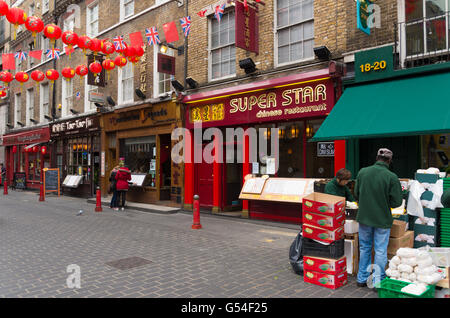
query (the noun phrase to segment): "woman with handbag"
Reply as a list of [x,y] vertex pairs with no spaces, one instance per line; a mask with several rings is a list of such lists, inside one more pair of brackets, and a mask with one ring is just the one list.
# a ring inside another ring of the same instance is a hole
[[125,167],[123,162],[122,162],[118,165],[120,166],[117,173],[115,177],[117,182],[116,186],[117,190],[117,203],[121,210],[123,211],[125,206],[126,194],[129,188],[129,187],[128,181],[132,180],[131,179],[131,174],[130,170],[126,167]]

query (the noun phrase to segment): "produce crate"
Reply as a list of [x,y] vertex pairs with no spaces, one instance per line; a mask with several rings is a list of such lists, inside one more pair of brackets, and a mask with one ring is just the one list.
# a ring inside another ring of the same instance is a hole
[[411,283],[386,278],[377,286],[376,286],[379,298],[434,298],[435,290],[435,285],[428,285],[426,291],[421,295],[415,295],[407,293],[402,292],[400,290]]
[[306,237],[302,237],[302,243],[303,255],[308,256],[313,256],[318,257],[338,259],[345,255],[345,240],[343,239],[332,243],[328,245],[324,245]]

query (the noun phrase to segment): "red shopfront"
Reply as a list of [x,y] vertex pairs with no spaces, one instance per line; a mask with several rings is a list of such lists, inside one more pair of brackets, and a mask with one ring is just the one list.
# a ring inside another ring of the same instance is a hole
[[14,176],[18,173],[24,173],[26,177],[26,187],[32,189],[39,189],[42,176],[41,173],[43,168],[50,168],[50,156],[48,143],[50,139],[50,132],[48,127],[44,127],[38,129],[23,131],[3,136],[3,144],[5,147],[5,160],[7,172],[8,184],[13,187],[14,183]]
[[[189,132],[185,134],[185,195],[184,202],[186,208],[191,208],[194,194],[199,194],[201,207],[211,209],[213,213],[231,211],[241,211],[243,217],[272,220],[295,223],[301,223],[298,204],[278,203],[268,201],[251,201],[238,199],[246,175],[251,174],[285,178],[332,178],[336,170],[345,167],[345,143],[338,141],[333,144],[334,156],[320,154],[319,148],[324,145],[309,141],[331,110],[340,94],[341,74],[335,73],[335,64],[330,64],[330,68],[316,71],[257,82],[187,96],[182,100],[186,104],[185,125]],[[251,131],[255,134],[239,135],[240,128],[247,132]],[[193,129],[201,123],[201,129]],[[213,135],[210,128],[216,129]],[[210,153],[213,160],[207,158]]]

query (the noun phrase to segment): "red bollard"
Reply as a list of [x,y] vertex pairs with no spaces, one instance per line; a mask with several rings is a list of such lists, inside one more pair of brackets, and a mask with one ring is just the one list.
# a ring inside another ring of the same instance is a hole
[[200,223],[200,208],[199,197],[198,195],[194,195],[193,210],[193,222],[192,229],[201,229],[202,227],[202,225]]
[[39,202],[45,201],[45,197],[43,187],[43,182],[40,182],[40,191]]
[[97,187],[96,198],[96,205],[95,212],[102,212],[101,199],[101,194],[100,187]]
[[8,195],[8,186],[6,176],[4,179],[4,195]]

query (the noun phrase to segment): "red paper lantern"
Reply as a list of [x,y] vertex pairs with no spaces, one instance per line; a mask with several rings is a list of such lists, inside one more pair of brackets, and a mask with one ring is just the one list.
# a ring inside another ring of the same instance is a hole
[[109,79],[109,75],[110,71],[114,69],[116,65],[115,65],[114,61],[110,59],[107,59],[102,62],[102,67],[107,71],[108,77],[108,81]]
[[41,151],[42,155],[46,155],[47,153],[47,147],[46,146],[42,146],[41,149]]
[[[68,30],[68,31],[63,32],[61,38],[62,42],[68,46],[69,48],[69,52],[71,52],[73,46],[78,45],[78,42],[79,38],[77,34],[72,31]],[[69,59],[71,54],[72,53],[69,53]]]
[[44,27],[44,35],[48,38],[49,38],[52,44],[53,48],[57,39],[58,40],[61,36],[62,34],[62,30],[57,25],[53,24],[50,24]]
[[20,82],[20,83],[22,86],[24,82],[25,83],[29,80],[29,76],[26,72],[20,71],[21,72],[17,72],[15,76],[15,79]]
[[0,1],[0,16],[4,16],[8,14],[9,8],[8,4],[4,1]]
[[33,39],[34,38],[36,38],[36,34],[42,32],[44,28],[44,24],[42,20],[40,18],[33,16],[29,16],[31,17],[28,17],[25,23],[26,29],[32,32]]
[[17,153],[17,146],[13,146],[12,148],[12,152],[13,154]]
[[136,56],[136,49],[137,48],[133,47],[130,46],[126,48],[125,53],[124,51],[125,56],[129,58],[130,57]]
[[27,16],[27,15],[24,10],[16,7],[14,8],[10,8],[6,15],[7,20],[12,24],[13,24],[15,28],[13,38],[14,41],[16,38],[16,33],[18,26],[23,24],[26,22]]
[[89,70],[95,75],[99,74],[100,72],[101,74],[102,68],[102,67],[100,63],[98,62],[94,62],[89,65]]
[[28,145],[25,145],[23,149],[23,152],[28,153],[26,152],[30,152],[29,151],[28,147],[27,149]]
[[115,52],[115,48],[113,44],[112,43],[107,41],[103,41],[103,45],[102,52],[108,57]]
[[77,66],[75,70],[76,74],[80,76],[81,77],[85,76],[87,75],[89,71],[86,65],[81,65]]
[[95,55],[97,55],[97,53],[102,51],[103,46],[103,42],[100,40],[96,38],[93,38],[91,42],[89,48],[94,54]]
[[39,151],[39,147],[37,146],[33,146],[32,151],[32,152],[37,153]]
[[0,98],[2,98],[6,96],[7,94],[6,90],[1,90],[0,93]]
[[40,82],[44,80],[45,79],[45,75],[42,71],[38,70],[36,70],[32,72],[31,75],[32,80],[37,81],[35,82]]
[[59,74],[58,71],[54,70],[55,69],[51,69],[46,71],[46,77],[50,80],[52,89],[53,89],[53,87],[54,81],[55,81],[59,78]]
[[128,62],[126,58],[120,55],[115,58],[114,62],[117,66],[121,68],[125,66]]
[[1,71],[3,72],[0,72],[0,81],[4,82],[6,87],[10,81],[11,83],[14,79],[14,76],[9,72],[5,71]]
[[63,68],[61,72],[62,76],[68,81],[74,77],[75,75],[75,70],[73,68],[67,67],[65,68]]
[[145,53],[144,49],[141,47],[136,47],[136,55],[140,57],[142,57]]
[[92,40],[90,37],[86,36],[80,36],[78,40],[78,46],[82,49],[84,54],[86,55],[86,50],[90,48]]
[[128,57],[128,59],[131,63],[135,64],[139,62],[140,58],[139,56],[132,56]]

